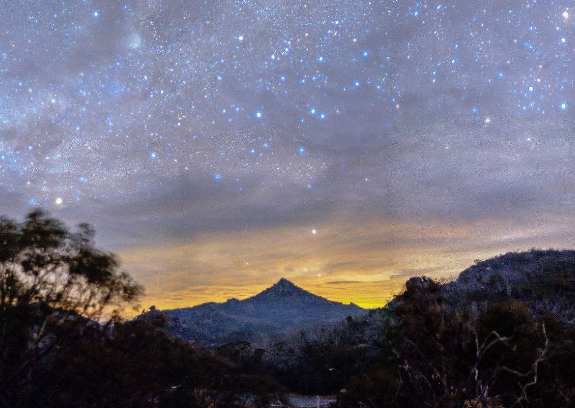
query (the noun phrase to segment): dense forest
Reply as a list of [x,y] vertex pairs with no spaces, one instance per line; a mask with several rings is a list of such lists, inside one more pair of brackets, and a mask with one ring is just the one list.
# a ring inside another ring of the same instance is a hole
[[41,211],[31,212],[23,222],[0,219],[0,406],[14,408],[37,407],[262,407],[280,403],[287,405],[287,393],[337,395],[336,407],[374,408],[427,407],[567,407],[575,405],[575,268],[575,251],[539,251],[508,254],[472,265],[455,282],[440,282],[424,276],[407,280],[405,290],[384,308],[332,323],[292,331],[279,341],[256,344],[240,340],[207,349],[173,334],[170,317],[155,309],[132,320],[123,320],[121,311],[128,307],[136,307],[143,290],[121,269],[115,255],[94,248],[94,230],[86,224],[71,232],[64,224]]

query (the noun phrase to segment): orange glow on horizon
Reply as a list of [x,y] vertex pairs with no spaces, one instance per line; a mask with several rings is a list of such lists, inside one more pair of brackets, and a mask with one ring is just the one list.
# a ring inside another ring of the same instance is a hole
[[160,309],[188,307],[208,302],[222,302],[232,298],[244,299],[260,292],[283,277],[314,294],[343,303],[353,303],[366,308],[382,307],[403,290],[405,282],[409,277],[425,275],[437,278],[452,278],[479,259],[485,259],[508,251],[527,250],[533,247],[567,247],[568,240],[547,239],[538,226],[521,225],[521,229],[495,221],[472,224],[465,222],[447,224],[439,222],[393,224],[385,220],[355,224],[350,223],[276,228],[247,232],[202,234],[186,242],[168,242],[161,246],[125,250],[119,253],[125,267],[147,290],[141,302],[142,309],[154,305]]

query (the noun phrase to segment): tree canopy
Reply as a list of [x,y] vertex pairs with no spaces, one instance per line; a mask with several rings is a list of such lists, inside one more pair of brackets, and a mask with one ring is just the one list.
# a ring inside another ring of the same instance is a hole
[[80,224],[77,230],[71,232],[63,223],[39,209],[27,214],[23,223],[0,217],[0,407],[11,408],[43,407],[48,408],[161,408],[166,407],[213,408],[255,406],[267,405],[268,395],[280,389],[272,382],[242,374],[234,364],[186,342],[172,338],[162,331],[161,320],[141,319],[123,322],[120,313],[125,307],[136,306],[143,289],[120,269],[118,259],[113,254],[97,249],[94,243],[94,229],[87,224]]

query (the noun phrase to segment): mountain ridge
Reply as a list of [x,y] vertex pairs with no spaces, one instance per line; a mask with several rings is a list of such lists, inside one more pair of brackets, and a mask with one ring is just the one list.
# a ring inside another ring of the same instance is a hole
[[210,302],[190,307],[160,311],[168,318],[168,331],[177,336],[208,346],[216,346],[233,341],[255,341],[272,336],[280,336],[292,330],[318,324],[340,321],[349,316],[355,317],[366,313],[366,310],[352,303],[348,304],[329,300],[299,287],[285,278],[281,278],[275,284],[252,296],[242,300],[232,298],[220,303]]

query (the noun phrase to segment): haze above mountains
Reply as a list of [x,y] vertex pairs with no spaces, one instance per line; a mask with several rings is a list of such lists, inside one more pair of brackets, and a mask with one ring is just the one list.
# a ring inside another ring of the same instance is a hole
[[[223,303],[211,302],[192,307],[161,311],[168,318],[167,331],[174,335],[208,347],[215,347],[228,343],[239,341],[257,343],[269,340],[281,340],[288,334],[299,330],[339,323],[350,317],[359,321],[365,321],[369,325],[377,325],[377,316],[384,315],[386,308],[369,311],[354,304],[345,304],[329,300],[311,293],[282,278],[274,285],[256,295],[243,300],[231,299]],[[575,263],[575,251],[532,250],[527,252],[516,253],[512,252],[484,261],[479,262],[463,271],[456,280],[442,286],[443,293],[453,305],[473,302],[480,304],[512,297],[525,302],[535,314],[550,313],[559,314],[566,325],[575,322],[575,296],[573,291]],[[426,285],[427,278],[414,277],[408,280],[407,285]],[[150,313],[161,313],[153,308]]]

